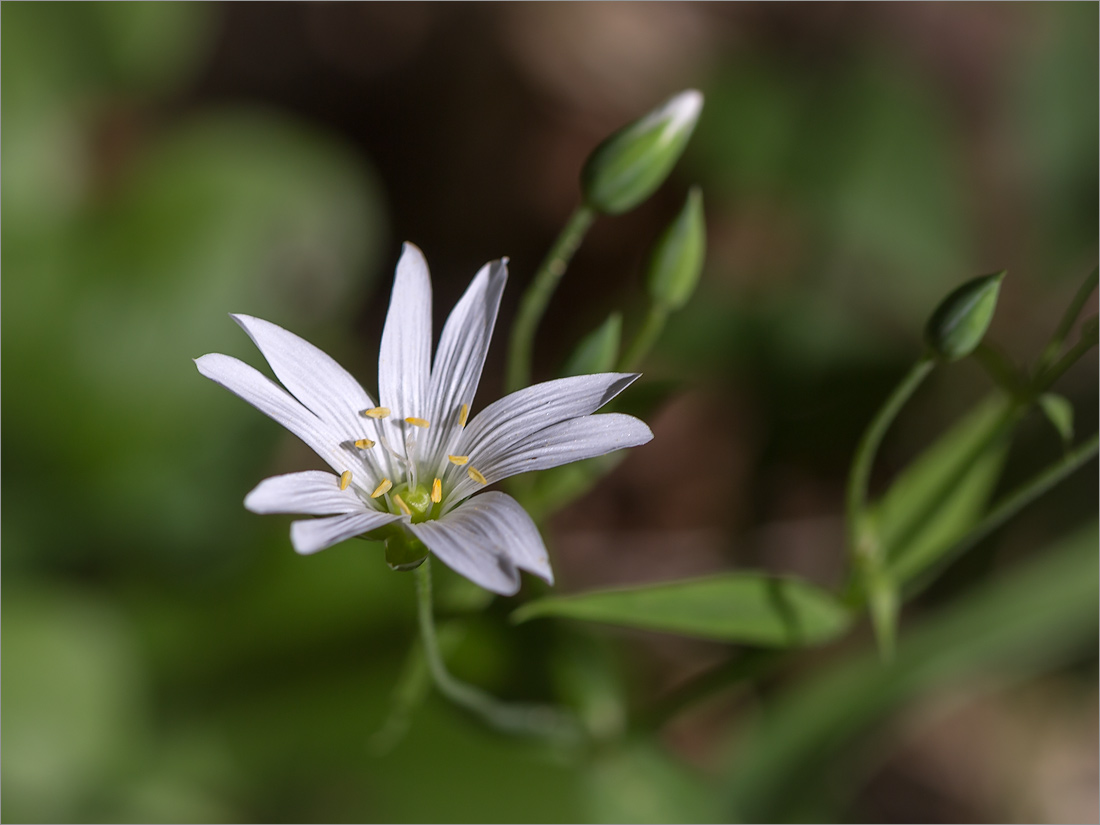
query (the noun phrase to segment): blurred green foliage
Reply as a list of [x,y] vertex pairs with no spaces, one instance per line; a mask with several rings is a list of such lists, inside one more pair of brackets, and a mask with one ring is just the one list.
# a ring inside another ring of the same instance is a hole
[[[510,626],[510,609],[439,567],[436,599],[454,672],[505,697],[568,700],[605,742],[593,752],[572,756],[491,735],[427,691],[410,690],[408,730],[380,756],[371,736],[383,727],[415,638],[412,580],[386,570],[378,545],[353,541],[306,560],[291,553],[284,519],[252,517],[239,502],[263,475],[306,467],[311,458],[273,424],[198,376],[189,359],[214,350],[259,359],[226,313],[244,310],[279,322],[321,345],[358,376],[372,376],[371,347],[355,331],[384,260],[397,247],[379,177],[365,153],[327,128],[248,95],[204,96],[201,85],[228,26],[224,7],[195,4],[5,3],[2,8],[2,236],[5,541],[3,559],[3,817],[10,821],[715,821],[807,809],[820,818],[827,795],[803,777],[831,778],[844,793],[859,785],[849,758],[875,723],[909,697],[989,664],[1010,683],[1095,649],[1095,532],[1072,537],[1073,546],[904,633],[896,662],[886,671],[862,653],[839,657],[825,680],[781,691],[713,783],[658,739],[624,732],[628,709],[651,702],[660,684],[619,640],[550,621]],[[729,227],[778,215],[777,256],[711,259],[696,296],[671,321],[653,359],[677,381],[726,386],[735,372],[752,387],[765,430],[760,460],[780,463],[801,450],[808,464],[848,450],[895,370],[918,346],[911,334],[947,287],[984,265],[956,112],[925,66],[888,47],[857,39],[823,69],[803,62],[796,47],[730,45],[698,81],[708,98],[682,177],[706,187],[712,246],[729,248]],[[1050,267],[1036,276],[1052,286],[1096,250],[1097,6],[1054,4],[1021,11],[1046,33],[1033,50],[1013,57],[997,107],[1029,201],[1019,206],[1031,253]],[[938,547],[991,491],[984,463],[963,480],[967,493],[912,541]],[[542,482],[545,511],[589,488],[592,474],[578,466]],[[578,363],[606,363],[619,351],[620,322],[614,314],[577,355]],[[809,411],[815,426],[800,429],[789,411],[826,394],[848,403]],[[939,466],[933,455],[895,485],[914,487]],[[669,385],[654,380],[629,403],[669,396]],[[1077,427],[1088,432],[1095,407],[1078,408]],[[481,217],[456,211],[456,236]],[[888,492],[879,516],[889,522],[896,495]],[[1065,526],[1056,519],[1040,535],[1056,539]]]

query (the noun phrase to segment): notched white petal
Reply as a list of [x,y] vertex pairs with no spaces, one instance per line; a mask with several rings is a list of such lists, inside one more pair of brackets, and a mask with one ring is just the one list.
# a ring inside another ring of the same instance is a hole
[[276,384],[258,371],[238,359],[217,353],[202,356],[194,360],[199,372],[232,392],[295,434],[335,469],[342,469],[335,454],[341,439],[340,433],[321,420]]
[[[432,368],[430,393],[431,421],[451,425],[457,420],[460,427],[466,423],[461,412],[469,409],[477,390],[495,324],[501,298],[507,279],[507,258],[486,264],[481,268],[449,316],[443,328]],[[450,430],[439,426],[428,438],[426,455],[433,464],[439,458]]]
[[322,471],[305,471],[276,476],[264,480],[245,497],[244,504],[250,511],[261,514],[284,513],[315,515],[329,515],[364,512],[368,509],[353,489],[340,490],[340,478],[330,473]]
[[292,522],[290,531],[291,541],[297,553],[304,555],[311,554],[327,548],[345,540],[377,528],[400,518],[399,516],[379,511],[371,511]]
[[482,456],[485,449],[494,450],[503,448],[562,421],[589,415],[611,400],[637,379],[640,375],[631,373],[605,373],[570,377],[541,383],[513,393],[489,405],[470,422],[459,442],[459,453]]
[[397,268],[389,307],[381,339],[379,363],[379,403],[401,417],[429,415],[427,408],[431,361],[431,315],[432,293],[427,264],[421,251],[414,244],[406,243]]
[[374,407],[374,402],[358,382],[331,357],[307,341],[275,324],[249,315],[233,314],[232,318],[243,328],[263,354],[279,381],[304,405],[322,419],[345,427],[355,423],[359,410]]
[[442,561],[454,570],[484,588],[503,595],[511,595],[519,590],[518,568],[525,569],[553,584],[553,578],[544,543],[534,523],[518,502],[503,493],[492,491],[475,497],[463,503],[439,520],[410,525],[409,529]]

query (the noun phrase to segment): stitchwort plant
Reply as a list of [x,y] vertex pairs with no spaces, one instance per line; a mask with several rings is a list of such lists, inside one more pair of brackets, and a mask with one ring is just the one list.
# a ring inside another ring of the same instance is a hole
[[[255,512],[305,515],[291,524],[290,541],[299,553],[313,553],[355,536],[384,543],[386,563],[396,571],[416,571],[420,641],[395,692],[393,714],[374,744],[383,751],[400,737],[430,678],[444,695],[500,732],[538,737],[583,760],[634,743],[709,697],[774,675],[803,648],[828,644],[867,621],[877,641],[879,658],[809,684],[745,734],[747,744],[729,774],[739,778],[714,796],[743,820],[763,819],[783,810],[785,792],[823,744],[854,733],[907,694],[910,676],[944,671],[939,658],[967,627],[996,628],[967,642],[966,661],[979,663],[1026,656],[1028,639],[1053,636],[1095,612],[1095,585],[1082,586],[1082,565],[1095,569],[1095,547],[1059,552],[1002,586],[987,588],[958,610],[914,633],[909,645],[899,629],[903,605],[1013,515],[1097,456],[1097,434],[1076,438],[1073,404],[1052,390],[1056,381],[1097,343],[1096,319],[1079,320],[1098,283],[1095,269],[1085,280],[1033,367],[1020,368],[987,338],[1002,291],[1012,286],[1004,271],[965,281],[929,311],[921,348],[914,330],[915,362],[872,418],[854,449],[845,497],[845,584],[835,591],[793,576],[735,569],[699,578],[533,598],[511,613],[514,623],[550,618],[662,631],[735,645],[736,654],[648,707],[628,711],[608,686],[606,665],[586,647],[578,684],[561,705],[505,702],[450,675],[435,624],[430,573],[432,556],[493,595],[513,596],[521,589],[521,570],[554,584],[551,558],[539,527],[548,515],[592,486],[615,466],[618,451],[650,442],[653,433],[641,419],[616,410],[673,315],[689,303],[705,270],[707,235],[702,190],[694,185],[650,246],[643,273],[644,302],[632,313],[616,308],[577,344],[558,379],[531,385],[532,357],[541,319],[591,225],[637,207],[663,185],[687,144],[704,107],[701,93],[687,89],[622,128],[597,146],[580,173],[578,203],[521,297],[508,344],[505,398],[482,406],[477,391],[507,278],[506,258],[484,265],[449,316],[432,357],[432,293],[427,263],[419,248],[406,243],[398,265],[380,347],[377,399],[324,352],[273,323],[247,315],[232,315],[262,352],[279,384],[237,359],[215,353],[197,359],[198,370],[276,420],[312,448],[332,468],[267,478],[245,497],[245,507]],[[969,357],[986,369],[992,386],[989,395],[901,470],[877,497],[870,482],[878,450],[890,427],[930,375]],[[1033,410],[1045,416],[1061,437],[1063,452],[1035,475],[998,494],[1005,458],[1017,427]],[[856,712],[845,703],[853,685],[869,686]],[[1020,613],[1030,603],[1058,608]],[[508,492],[489,488],[507,479]]]

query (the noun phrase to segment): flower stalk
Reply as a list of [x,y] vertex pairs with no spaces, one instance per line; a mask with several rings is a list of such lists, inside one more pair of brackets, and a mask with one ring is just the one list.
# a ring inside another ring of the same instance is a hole
[[510,343],[506,379],[506,390],[512,392],[530,384],[534,337],[551,298],[575,253],[597,215],[594,209],[583,204],[576,208],[541,264],[523,297],[513,326]]
[[415,570],[418,607],[418,619],[422,646],[430,675],[438,690],[451,701],[479,718],[491,727],[503,733],[540,738],[562,745],[576,745],[581,741],[582,731],[576,720],[560,709],[543,705],[502,702],[476,687],[457,679],[448,671],[441,652],[435,626],[432,596],[431,563],[430,557]]

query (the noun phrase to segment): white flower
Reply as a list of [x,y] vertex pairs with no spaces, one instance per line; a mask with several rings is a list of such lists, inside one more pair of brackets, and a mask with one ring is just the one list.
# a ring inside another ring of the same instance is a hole
[[513,498],[496,490],[477,494],[484,486],[519,473],[549,468],[648,442],[653,434],[641,420],[619,413],[592,415],[639,376],[613,373],[572,377],[534,385],[497,401],[470,417],[507,274],[505,258],[482,267],[444,325],[433,364],[431,357],[431,287],[427,265],[419,248],[406,243],[399,263],[380,347],[378,405],[349,373],[322,351],[275,324],[248,315],[233,315],[263,354],[283,388],[243,362],[223,354],[207,354],[195,360],[200,372],[244,399],[299,437],[336,472],[308,471],[267,478],[245,497],[245,506],[256,513],[297,513],[324,517],[292,522],[291,541],[300,554],[314,553],[348,538],[381,529],[417,540],[451,568],[488,590],[509,595],[519,590],[519,567],[553,582],[545,548],[534,522]]

